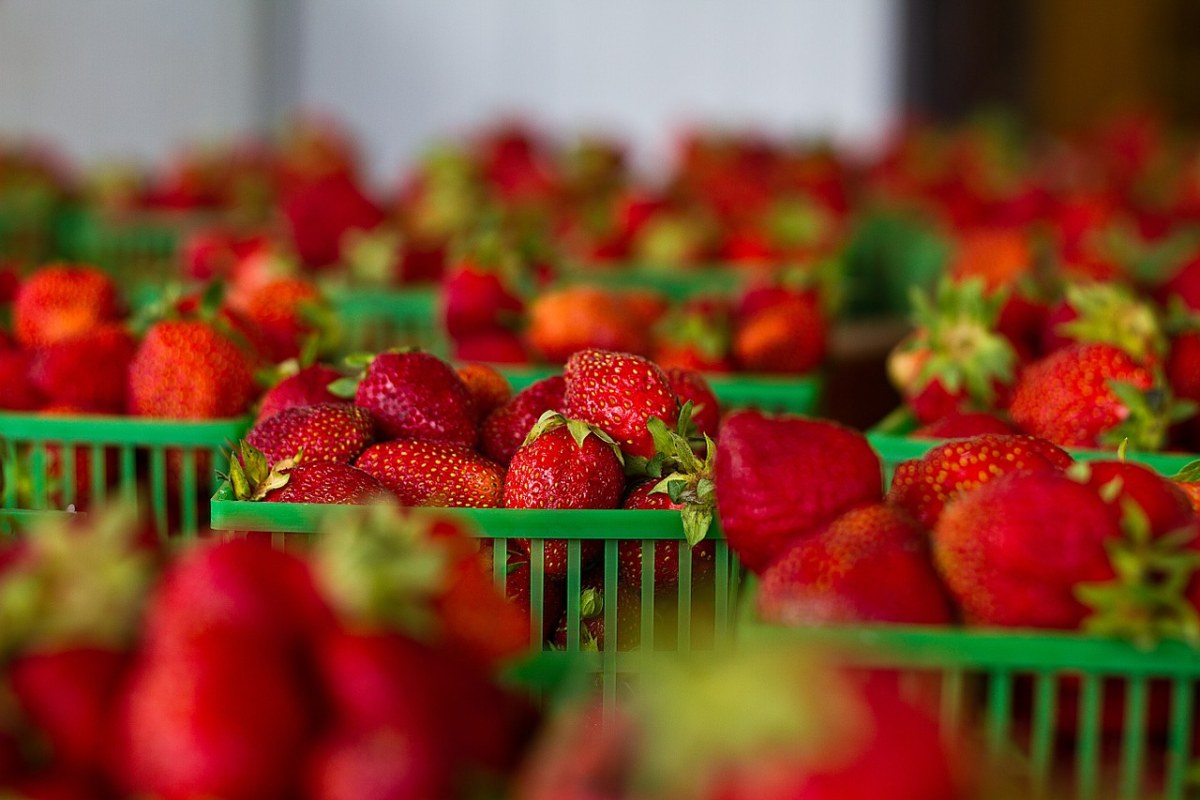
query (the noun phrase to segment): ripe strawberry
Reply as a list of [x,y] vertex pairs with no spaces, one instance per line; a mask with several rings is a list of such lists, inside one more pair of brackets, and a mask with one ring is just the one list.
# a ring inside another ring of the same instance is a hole
[[[1164,365],[1165,378],[1172,394],[1182,400],[1200,403],[1200,331],[1186,331],[1175,336],[1171,341],[1169,353]],[[1184,422],[1181,427],[1182,442],[1192,450],[1200,449],[1200,422],[1195,417]]]
[[449,365],[431,354],[417,351],[383,352],[371,361],[356,389],[355,404],[370,411],[375,419],[378,433],[382,439],[402,438],[440,441],[472,447],[476,443],[477,433],[470,391]]
[[955,440],[934,448],[917,460],[902,462],[895,471],[887,501],[904,509],[925,528],[932,528],[948,502],[1001,476],[1013,472],[1061,472],[1074,462],[1065,451],[1048,442],[1024,435],[988,434],[971,438]]
[[468,447],[448,443],[412,440],[397,440],[369,446],[357,459],[355,466],[375,478],[387,489],[394,493],[403,506],[418,506],[492,508],[502,506],[505,469]]
[[692,412],[692,419],[700,433],[716,439],[720,422],[720,403],[705,378],[697,372],[689,369],[667,368],[665,374],[681,406],[689,401],[693,403]]
[[524,311],[524,303],[509,287],[499,271],[468,261],[453,267],[443,282],[443,317],[447,332],[455,340],[498,329],[510,328]]
[[848,622],[899,622],[919,624],[950,624],[953,615],[931,560],[925,530],[898,507],[878,503],[848,511],[819,532],[800,540],[763,573],[758,598],[758,611],[763,620],[794,625]]
[[450,768],[445,764],[446,760],[429,741],[428,732],[415,728],[380,727],[342,731],[328,737],[317,746],[308,763],[305,796],[314,800],[391,800],[395,798],[432,799],[452,796]]
[[1012,421],[1027,432],[1063,446],[1088,447],[1115,446],[1127,438],[1131,447],[1141,450],[1156,450],[1162,448],[1170,424],[1191,413],[1194,409],[1172,403],[1165,391],[1155,386],[1155,376],[1116,346],[1105,344],[1077,344],[1056,352],[1026,369],[1017,384],[1010,409]]
[[244,304],[236,308],[256,330],[255,343],[260,346],[262,356],[273,364],[299,356],[307,338],[311,336],[327,336],[332,323],[332,311],[315,285],[301,278],[281,277],[270,281],[248,292]]
[[653,458],[655,446],[646,423],[652,418],[659,418],[669,429],[677,424],[679,406],[667,376],[652,362],[632,354],[590,349],[573,354],[564,367],[566,415],[600,427],[618,442],[624,455]]
[[113,797],[113,793],[96,778],[53,768],[48,771],[22,777],[5,786],[6,794],[25,800],[100,800]]
[[335,264],[340,258],[344,237],[352,230],[371,231],[384,221],[384,215],[356,184],[348,173],[336,172],[306,182],[289,193],[284,199],[281,209],[297,253],[306,266],[320,268]]
[[471,395],[476,421],[481,422],[491,413],[508,402],[512,395],[512,389],[507,379],[493,367],[479,363],[467,363],[457,368],[456,373],[467,387]]
[[116,286],[106,274],[90,266],[60,264],[39,269],[22,283],[13,305],[13,328],[18,342],[28,348],[42,347],[83,334],[106,322],[117,321],[120,307]]
[[0,350],[0,409],[11,411],[30,411],[41,408],[48,401],[31,379],[31,371],[35,357],[33,352],[25,350]]
[[724,424],[715,463],[717,506],[727,541],[746,567],[760,573],[783,554],[794,541],[813,532],[851,508],[878,502],[882,494],[882,469],[878,457],[862,435],[834,423],[791,417],[768,417],[757,411],[739,411],[729,416]]
[[590,348],[644,354],[650,351],[649,331],[639,325],[614,294],[595,287],[577,286],[541,294],[530,305],[526,336],[532,348],[550,363],[563,363],[575,352]]
[[1176,484],[1144,465],[1116,460],[1086,462],[1086,468],[1079,471],[1086,477],[1085,484],[1098,491],[1118,519],[1125,514],[1124,504],[1133,502],[1145,516],[1149,531],[1154,535],[1165,535],[1195,523],[1195,513],[1186,495]]
[[734,368],[730,352],[731,331],[728,309],[718,302],[693,301],[667,315],[655,328],[654,361],[664,369],[679,368],[704,372],[726,372]]
[[262,499],[268,502],[361,505],[389,499],[390,494],[377,479],[363,471],[346,464],[331,462],[316,462],[311,464],[298,464],[287,471],[287,483],[280,488],[271,489]]
[[[663,590],[678,585],[680,557],[691,557],[692,581],[704,580],[712,574],[715,566],[715,544],[712,540],[704,539],[691,548],[685,541],[656,541],[654,548],[654,581],[656,589]],[[653,492],[658,480],[648,480],[637,485],[629,491],[622,506],[626,509],[664,509],[681,511],[686,507],[684,503],[675,503],[666,492]],[[624,540],[618,544],[618,573],[621,584],[636,588],[642,585],[642,541]]]
[[63,340],[37,350],[30,366],[30,381],[53,403],[72,405],[93,413],[119,414],[125,411],[129,368],[138,347],[132,335],[118,324],[103,324],[74,338]]
[[296,459],[302,452],[305,465],[323,460],[351,464],[374,439],[374,421],[366,410],[343,402],[287,408],[253,427],[246,436],[246,442],[263,452],[269,464],[288,459]]
[[[528,553],[523,553],[518,545],[512,544],[507,548],[505,575],[505,597],[517,607],[526,619],[530,618],[532,601],[532,579],[531,560]],[[549,641],[555,628],[565,609],[565,586],[562,581],[544,578],[542,585],[542,601],[540,642]],[[479,550],[486,575],[493,575],[494,542],[484,542]]]
[[247,357],[229,340],[203,321],[164,321],[153,325],[145,336],[130,366],[128,399],[131,413],[135,415],[176,419],[211,419],[235,417],[245,412],[253,398],[254,384],[252,369]]
[[1048,316],[1043,333],[1042,351],[1048,354],[1074,343],[1107,343],[1122,349],[1137,361],[1148,365],[1160,362],[1167,350],[1167,342],[1156,310],[1148,301],[1137,299],[1132,290],[1114,282],[1071,284],[1066,287],[1066,297]]
[[986,295],[982,281],[972,281],[959,284],[946,280],[940,284],[934,297],[915,296],[913,313],[916,330],[893,350],[888,359],[888,372],[893,384],[902,395],[919,422],[928,424],[956,411],[989,410],[1005,405],[1005,389],[1013,382],[1017,356],[1007,339],[995,331],[1000,298]]
[[814,370],[824,359],[827,349],[827,322],[821,309],[818,295],[810,290],[793,293],[747,317],[739,318],[733,338],[733,353],[741,368],[749,372],[803,374]]
[[464,337],[453,342],[453,356],[455,360],[468,362],[475,361],[504,364],[526,364],[530,362],[530,356],[524,341],[519,334],[506,330],[494,330]]
[[1017,429],[1009,423],[994,414],[985,412],[963,412],[955,411],[915,430],[910,436],[917,438],[939,439],[948,438],[965,438],[991,434],[1005,435],[1018,433]]
[[341,400],[328,389],[329,385],[343,376],[333,368],[320,364],[314,364],[283,378],[263,395],[255,423],[256,425],[287,408],[337,402]]
[[[624,482],[623,461],[618,447],[606,433],[578,420],[568,420],[553,412],[547,412],[530,432],[527,441],[514,455],[505,478],[503,494],[505,508],[580,509],[619,508]],[[568,572],[567,543],[563,540],[546,540],[544,555],[545,575],[563,578]],[[581,545],[581,566],[585,567],[601,555],[602,543],[597,540],[587,540]],[[529,539],[517,539],[524,552],[529,552]]]
[[564,408],[565,380],[562,376],[553,376],[533,383],[487,417],[481,427],[480,450],[491,459],[506,466],[538,420],[547,411],[563,412]]

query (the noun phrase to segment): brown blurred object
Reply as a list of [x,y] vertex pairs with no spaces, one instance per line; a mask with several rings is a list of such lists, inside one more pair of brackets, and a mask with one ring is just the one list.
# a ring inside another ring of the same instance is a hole
[[887,378],[886,363],[887,355],[911,328],[907,321],[882,319],[842,322],[832,332],[830,354],[825,372],[825,386],[820,415],[861,430],[866,430],[877,423],[901,404],[901,399]]

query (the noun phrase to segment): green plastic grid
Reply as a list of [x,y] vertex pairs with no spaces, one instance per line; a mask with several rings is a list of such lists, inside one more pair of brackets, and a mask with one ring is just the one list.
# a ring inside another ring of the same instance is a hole
[[[208,497],[217,486],[216,470],[223,468],[224,451],[248,429],[248,418],[191,422],[100,416],[69,416],[5,413],[0,414],[0,439],[3,443],[4,481],[0,496],[0,506],[14,519],[46,512],[61,512],[84,500],[76,495],[86,490],[88,509],[118,499],[135,503],[140,515],[161,534],[176,533],[192,536],[208,526]],[[61,480],[61,476],[75,475],[73,480]]]
[[557,278],[559,285],[587,284],[617,290],[647,289],[661,293],[673,302],[677,302],[704,295],[732,296],[743,289],[760,270],[723,264],[713,264],[682,267],[671,265],[659,265],[643,263],[571,264],[566,266]]
[[334,289],[330,291],[331,301],[343,331],[342,348],[344,352],[380,352],[393,347],[416,346],[442,356],[448,353],[449,347],[439,321],[440,290],[436,287],[416,287],[404,289],[374,288],[352,288]]
[[[709,532],[714,551],[712,582],[693,579],[692,559],[679,559],[679,581],[677,590],[657,592],[654,580],[654,547],[686,547],[679,512],[666,510],[582,510],[436,509],[468,520],[476,536],[490,544],[494,552],[515,539],[530,539],[530,609],[531,653],[537,657],[539,675],[579,668],[595,677],[611,707],[622,688],[639,673],[644,655],[657,651],[688,652],[729,646],[733,639],[733,622],[738,600],[740,569],[716,522]],[[275,545],[287,548],[291,537],[306,538],[354,509],[342,506],[235,501],[229,486],[224,484],[211,499],[212,528],[233,535],[251,532],[270,532]],[[545,588],[545,543],[548,539],[567,540],[566,609],[566,650],[556,650],[542,640]],[[604,647],[591,653],[580,647],[582,568],[582,545],[589,541],[601,541],[604,552],[594,567],[603,574]],[[621,542],[642,542],[642,568],[638,596],[637,641],[651,647],[624,648],[617,641],[630,630],[618,627],[618,549]],[[498,587],[505,587],[508,569],[503,559],[493,558],[494,577]]]
[[[822,397],[824,382],[822,377],[815,374],[791,377],[738,373],[707,373],[705,377],[721,404],[728,408],[752,408],[779,413],[812,414],[818,410]],[[535,367],[514,367],[497,365],[498,369],[508,380],[514,391],[520,391],[535,382],[562,372],[560,367],[541,366]]]
[[[942,439],[923,439],[910,436],[917,426],[912,416],[904,409],[899,409],[867,432],[867,438],[880,456],[888,475],[902,461],[920,458],[934,448],[948,440]],[[1149,453],[1129,450],[1124,456],[1127,461],[1143,464],[1166,476],[1174,475],[1184,466],[1198,459],[1200,455],[1184,453]],[[1064,448],[1078,461],[1089,461],[1113,459],[1117,457],[1116,451],[1080,448]]]
[[187,229],[210,223],[214,217],[210,214],[183,212],[171,214],[165,213],[133,212],[121,215],[104,213],[93,209],[75,208],[63,214],[58,224],[58,249],[65,258],[101,267],[125,286],[134,286],[143,281],[158,281],[178,275],[176,264],[183,234]]
[[[1034,797],[1112,798],[1181,800],[1198,796],[1195,685],[1200,676],[1200,652],[1183,642],[1170,641],[1144,651],[1125,641],[1060,631],[979,629],[902,625],[847,625],[820,627],[787,627],[763,623],[755,614],[756,583],[745,581],[737,628],[739,641],[791,642],[828,652],[835,660],[852,666],[898,671],[911,686],[934,687],[943,728],[948,732],[982,733],[985,764],[1019,778]],[[1120,731],[1104,730],[1105,702],[1119,702],[1124,715]],[[1156,724],[1149,709],[1166,697],[1169,705]],[[1077,703],[1077,715],[1068,722],[1060,709]]]

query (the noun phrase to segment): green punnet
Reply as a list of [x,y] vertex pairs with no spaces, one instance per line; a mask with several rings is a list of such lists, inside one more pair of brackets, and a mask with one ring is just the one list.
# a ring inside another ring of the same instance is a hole
[[1089,343],[1107,343],[1121,348],[1139,361],[1162,357],[1167,349],[1167,339],[1157,312],[1152,304],[1138,299],[1132,291],[1115,283],[1094,283],[1085,285],[1071,285],[1066,288],[1067,302],[1078,315],[1077,319],[1058,325],[1057,332],[1075,341]]

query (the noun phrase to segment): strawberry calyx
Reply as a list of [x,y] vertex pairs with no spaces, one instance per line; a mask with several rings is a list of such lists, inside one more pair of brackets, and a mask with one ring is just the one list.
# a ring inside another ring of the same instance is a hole
[[[1121,502],[1121,537],[1104,542],[1114,573],[1110,581],[1083,583],[1075,588],[1076,597],[1092,611],[1082,626],[1089,633],[1128,639],[1142,649],[1149,649],[1162,640],[1180,639],[1200,648],[1200,614],[1186,596],[1187,587],[1200,566],[1200,552],[1196,552],[1192,544],[1197,535],[1196,524],[1155,537],[1145,511],[1131,499]],[[1113,498],[1121,491],[1119,485],[1107,493]]]
[[655,445],[655,456],[646,463],[644,475],[659,479],[650,492],[667,494],[673,503],[685,506],[680,512],[686,540],[691,548],[695,546],[707,536],[715,511],[715,492],[714,471],[715,445],[707,435],[703,436],[705,457],[702,461],[695,453],[686,432],[691,425],[691,401],[681,408],[678,430],[672,431],[658,418],[651,418],[647,423]]
[[1112,344],[1122,349],[1138,361],[1156,360],[1166,355],[1167,339],[1155,308],[1149,303],[1140,300],[1126,287],[1109,281],[1085,284],[1071,284],[1066,287],[1067,304],[1077,313],[1077,319],[1057,325],[1056,332],[1079,342]]
[[668,313],[655,327],[655,340],[668,342],[675,346],[686,346],[694,348],[705,360],[715,362],[721,360],[730,352],[731,340],[731,332],[728,320],[722,315],[720,319],[702,309],[681,307]]
[[599,427],[578,419],[568,419],[559,412],[552,410],[548,410],[541,415],[538,420],[531,428],[522,445],[527,445],[549,431],[565,426],[578,447],[582,448],[588,436],[594,436],[611,448],[622,466],[626,466],[626,459],[621,450],[619,445],[609,434]]
[[1009,340],[995,330],[1005,296],[1004,292],[988,292],[982,279],[973,278],[965,280],[942,279],[932,297],[916,287],[912,292],[913,321],[917,333],[895,349],[889,359],[890,368],[914,355],[922,355],[912,376],[899,375],[895,369],[889,370],[904,392],[915,396],[936,379],[951,394],[963,393],[980,408],[989,409],[994,403],[997,385],[1012,384],[1017,357]]
[[1197,410],[1197,404],[1192,401],[1174,398],[1162,380],[1157,380],[1150,389],[1143,389],[1131,383],[1110,379],[1107,386],[1126,410],[1126,415],[1123,421],[1100,435],[1100,443],[1109,446],[1117,446],[1127,441],[1127,446],[1137,451],[1154,452],[1161,450],[1166,443],[1169,430],[1172,426],[1193,416]]
[[386,224],[369,231],[353,228],[345,233],[340,248],[341,256],[351,282],[359,286],[384,286],[392,284],[398,271],[404,239],[403,234]]
[[269,492],[285,487],[290,479],[292,469],[300,463],[303,453],[303,447],[291,458],[285,458],[269,464],[264,453],[244,440],[234,445],[229,460],[229,472],[220,476],[231,484],[236,500],[256,502],[264,500]]

